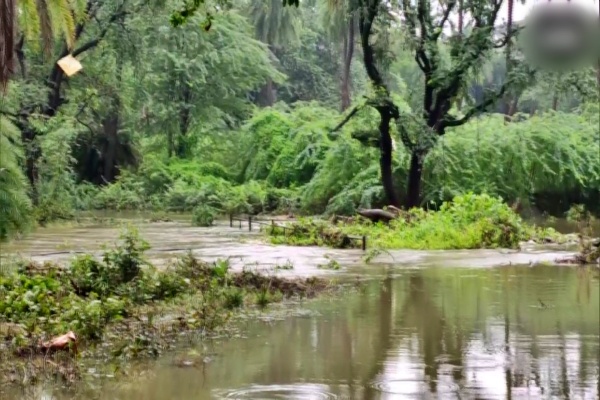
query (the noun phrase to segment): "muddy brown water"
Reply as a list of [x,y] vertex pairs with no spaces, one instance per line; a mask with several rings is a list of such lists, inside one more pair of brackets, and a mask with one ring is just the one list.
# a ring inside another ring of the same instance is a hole
[[[155,362],[132,366],[132,379],[116,382],[109,377],[70,390],[53,386],[35,387],[27,391],[0,394],[9,399],[67,400],[72,398],[111,400],[280,399],[597,399],[600,391],[600,282],[597,268],[556,267],[537,263],[563,256],[569,252],[531,248],[520,251],[393,251],[365,264],[362,251],[305,247],[271,246],[260,242],[256,232],[230,228],[226,222],[209,229],[193,228],[183,221],[168,223],[138,224],[141,234],[153,247],[148,258],[161,264],[189,249],[204,259],[231,258],[235,269],[251,263],[256,268],[272,271],[274,265],[292,261],[295,269],[276,272],[280,274],[299,275],[329,274],[353,280],[355,276],[370,278],[363,290],[333,299],[323,299],[264,312],[264,317],[239,323],[240,337],[213,340],[166,355]],[[5,245],[1,251],[41,260],[65,261],[73,256],[65,251],[99,252],[101,242],[114,241],[119,229],[99,226],[42,229],[24,240]],[[338,272],[316,268],[331,257],[343,266]],[[195,366],[182,368],[182,359]]]

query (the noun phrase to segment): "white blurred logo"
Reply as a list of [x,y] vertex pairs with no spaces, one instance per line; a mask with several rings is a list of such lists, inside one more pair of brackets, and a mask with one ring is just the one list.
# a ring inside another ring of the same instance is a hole
[[600,55],[600,27],[598,15],[575,3],[542,3],[535,6],[525,20],[525,25],[520,37],[520,43],[526,57],[529,61],[539,68],[558,70],[572,70],[592,65],[598,62]]

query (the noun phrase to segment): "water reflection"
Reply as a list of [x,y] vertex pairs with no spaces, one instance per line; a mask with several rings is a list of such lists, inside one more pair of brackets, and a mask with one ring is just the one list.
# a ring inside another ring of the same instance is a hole
[[84,398],[161,400],[206,399],[428,399],[498,399],[551,398],[596,399],[599,394],[600,297],[597,270],[539,267],[508,267],[482,270],[447,268],[432,268],[408,271],[398,276],[369,284],[364,292],[341,299],[324,301],[309,305],[320,312],[321,316],[297,317],[269,323],[253,322],[243,328],[248,338],[211,343],[208,350],[218,352],[216,359],[202,370],[176,368],[167,359],[153,368],[151,378],[143,382],[133,381],[127,387],[110,385],[99,392],[87,393]]

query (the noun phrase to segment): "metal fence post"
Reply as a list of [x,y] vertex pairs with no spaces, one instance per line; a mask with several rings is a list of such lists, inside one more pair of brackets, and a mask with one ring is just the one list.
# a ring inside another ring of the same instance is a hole
[[248,220],[249,227],[249,231],[252,231],[252,217],[253,216],[249,215]]
[[363,235],[362,238],[362,250],[365,251],[366,251],[366,243],[367,239],[365,235]]

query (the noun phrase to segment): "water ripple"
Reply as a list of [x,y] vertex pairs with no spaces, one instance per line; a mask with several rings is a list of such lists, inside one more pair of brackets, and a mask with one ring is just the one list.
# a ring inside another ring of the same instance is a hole
[[[406,395],[420,395],[430,392],[429,384],[426,380],[403,379],[390,380],[389,378],[384,380],[374,381],[368,386],[370,386],[378,391],[389,394]],[[436,390],[439,394],[446,393],[454,393],[460,391],[460,387],[456,384],[452,382],[446,382],[436,381]]]
[[236,399],[241,400],[245,399],[260,400],[285,399],[304,400],[320,400],[337,399],[338,396],[330,392],[327,385],[310,384],[298,383],[300,384],[282,385],[253,385],[247,388],[243,388],[232,391],[218,391],[214,393],[217,399]]

